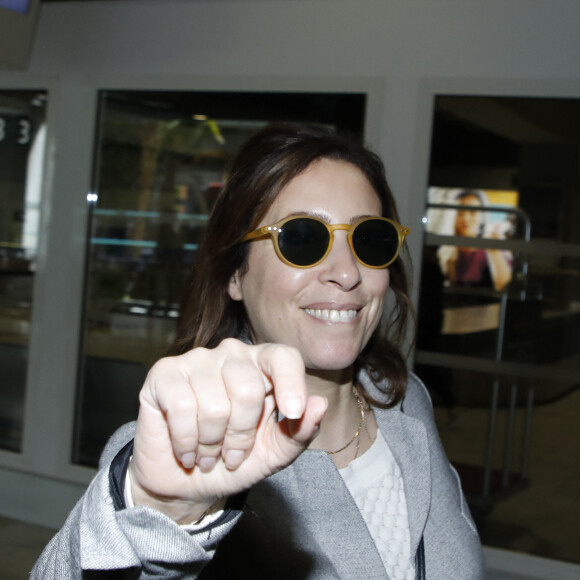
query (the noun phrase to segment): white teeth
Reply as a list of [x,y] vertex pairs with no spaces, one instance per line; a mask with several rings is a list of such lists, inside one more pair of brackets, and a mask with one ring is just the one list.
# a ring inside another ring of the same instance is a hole
[[305,312],[318,319],[334,323],[347,323],[353,320],[357,316],[357,311],[353,309],[354,310],[313,309],[305,308]]

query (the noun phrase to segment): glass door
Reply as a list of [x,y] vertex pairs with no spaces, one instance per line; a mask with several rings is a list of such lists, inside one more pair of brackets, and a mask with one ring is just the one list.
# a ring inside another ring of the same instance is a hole
[[0,449],[21,452],[25,393],[35,266],[39,240],[40,207],[46,128],[45,122],[47,98],[47,92],[40,90],[0,90]]
[[580,523],[579,466],[574,449],[580,438],[577,418],[580,413],[580,179],[580,99],[440,96],[435,99],[429,185],[425,200],[425,228],[419,313],[419,331],[416,371],[431,389],[444,446],[460,474],[485,545],[580,563],[575,531]]
[[173,337],[183,283],[194,259],[198,243],[216,196],[227,176],[227,168],[242,142],[268,122],[278,120],[317,122],[361,135],[364,129],[365,94],[180,92],[162,91],[102,91],[95,153],[94,190],[89,196],[90,224],[87,239],[87,263],[83,343],[81,351],[75,444],[73,462],[94,467],[107,439],[118,426],[137,417],[138,394],[150,365],[164,354]]

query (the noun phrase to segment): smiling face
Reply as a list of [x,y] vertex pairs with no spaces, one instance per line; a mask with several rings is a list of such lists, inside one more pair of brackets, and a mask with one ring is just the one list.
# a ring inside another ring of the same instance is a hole
[[[464,210],[458,210],[455,226],[455,234],[460,236],[473,237],[479,237],[482,221],[482,212],[466,209]],[[459,204],[467,208],[472,207],[481,207],[481,199],[476,195],[466,195],[459,200]]]
[[[371,337],[381,318],[384,297],[389,283],[388,269],[370,269],[357,262],[350,250],[345,231],[335,231],[332,250],[323,262],[312,268],[300,269],[285,264],[277,257],[271,238],[252,241],[249,249],[247,269],[242,276],[235,275],[228,286],[231,299],[243,301],[251,327],[252,337],[256,343],[272,342],[295,346],[301,353],[307,368],[322,370],[342,370],[350,367]],[[381,203],[369,181],[356,166],[340,161],[321,159],[297,176],[281,191],[260,224],[269,225],[293,214],[309,214],[320,218],[330,224],[350,224],[363,216],[381,216]]]

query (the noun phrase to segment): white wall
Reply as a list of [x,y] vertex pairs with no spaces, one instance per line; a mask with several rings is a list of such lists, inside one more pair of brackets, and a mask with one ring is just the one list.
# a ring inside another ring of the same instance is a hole
[[574,95],[580,82],[578,59],[580,52],[580,2],[574,0],[128,0],[115,1],[47,3],[42,8],[37,38],[28,75],[47,74],[78,82],[87,77],[121,77],[120,84],[145,77],[178,77],[187,86],[210,85],[229,78],[235,88],[275,87],[282,78],[285,86],[303,89],[326,78],[328,87],[341,87],[341,81],[356,89],[358,79],[374,79],[383,87],[370,120],[369,137],[385,160],[390,180],[399,200],[401,214],[411,226],[418,209],[411,209],[412,189],[422,190],[426,166],[418,166],[416,131],[420,130],[420,146],[428,141],[424,125],[416,127],[419,99],[424,79],[450,79],[461,81],[457,88],[460,93],[467,82],[480,81],[473,90],[489,91],[555,94],[554,83],[572,83]]
[[[44,3],[29,70],[17,73],[0,71],[0,88],[50,87],[50,132],[43,248],[37,276],[24,453],[22,457],[0,456],[0,497],[11,498],[1,509],[8,514],[57,527],[91,474],[67,465],[73,411],[75,368],[61,361],[76,361],[78,345],[86,194],[89,188],[96,88],[232,89],[370,90],[368,136],[385,160],[390,180],[399,202],[403,222],[418,229],[426,180],[432,95],[438,92],[571,96],[579,96],[580,0],[128,0],[116,1]],[[420,235],[410,240],[412,252],[419,252]]]
[[[426,77],[502,79],[580,80],[578,24],[580,20],[580,2],[573,0],[197,0],[132,1],[44,3],[29,73],[53,73],[67,77],[90,75],[186,75],[256,77],[376,77],[386,82],[378,146],[385,157],[394,188],[401,193],[410,189],[415,114],[420,80]],[[246,85],[241,77],[240,89]]]

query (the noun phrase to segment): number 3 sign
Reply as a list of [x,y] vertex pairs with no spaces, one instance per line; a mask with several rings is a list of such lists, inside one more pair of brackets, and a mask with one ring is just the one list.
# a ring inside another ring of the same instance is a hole
[[24,146],[29,145],[32,138],[32,123],[27,117],[21,116],[8,116],[0,116],[0,147],[3,145],[19,145]]

